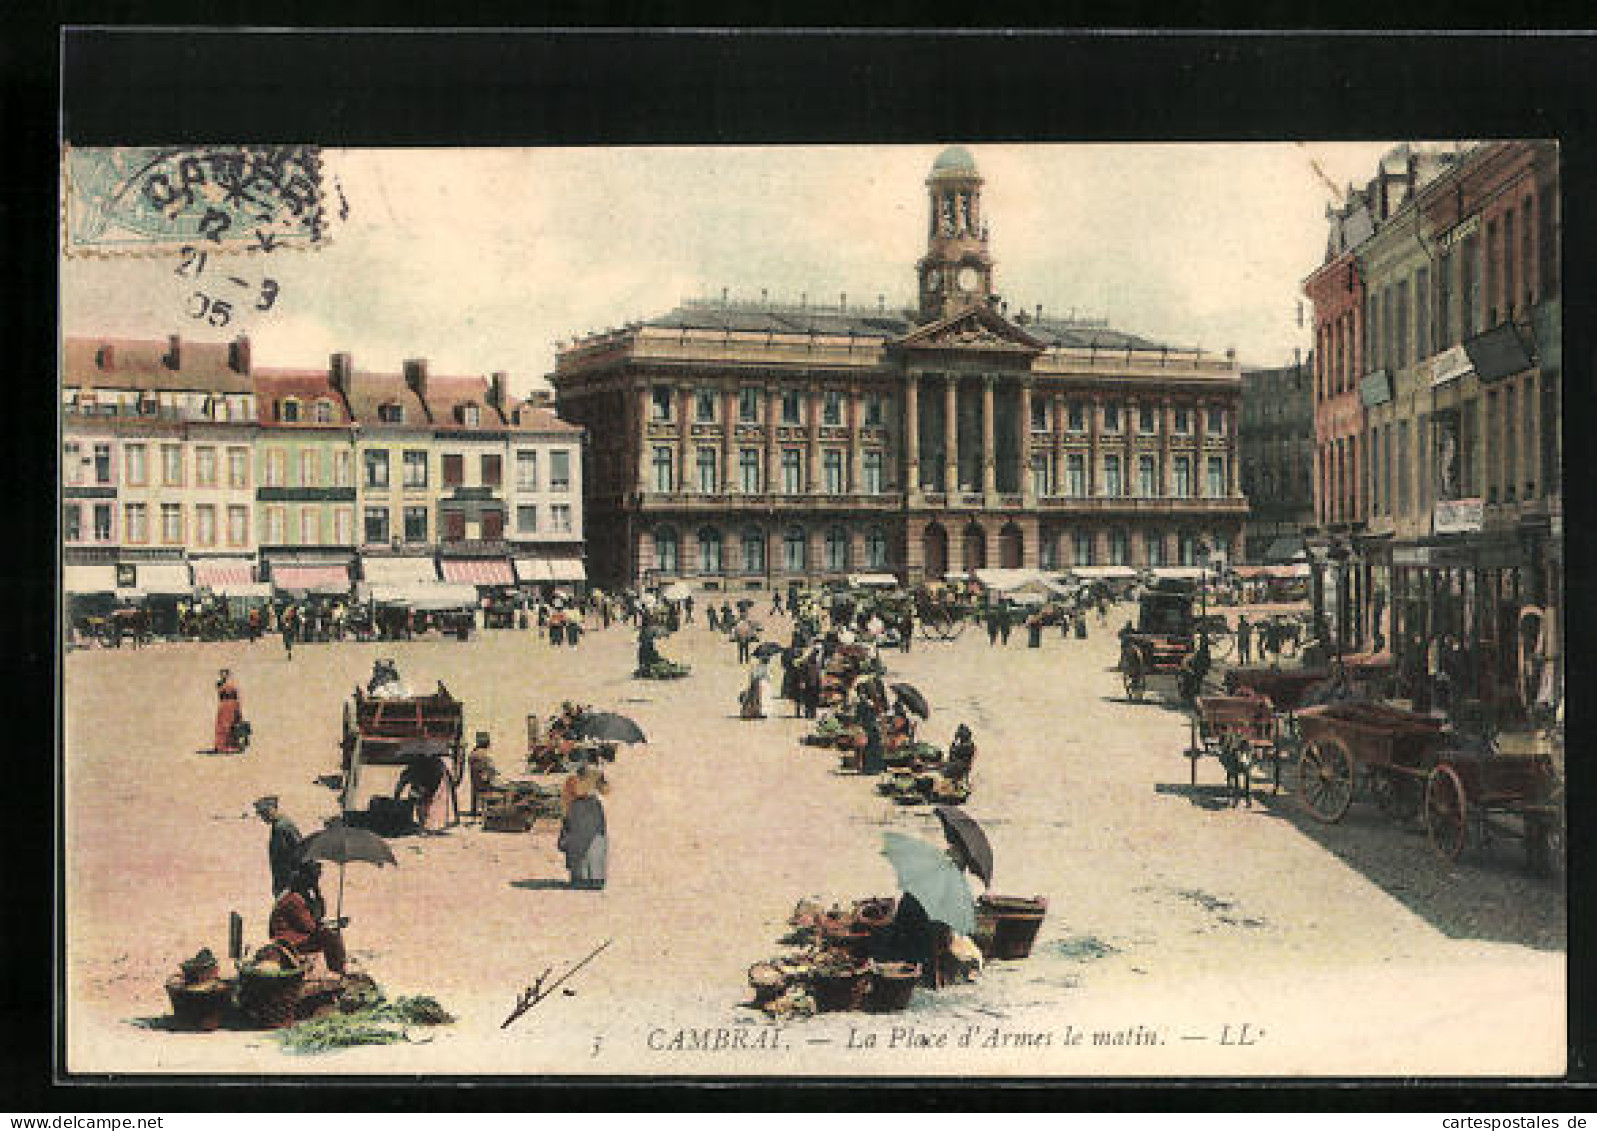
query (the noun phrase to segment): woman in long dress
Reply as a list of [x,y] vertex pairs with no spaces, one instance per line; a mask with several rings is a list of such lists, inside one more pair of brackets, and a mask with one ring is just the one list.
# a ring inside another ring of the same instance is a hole
[[571,887],[581,889],[603,889],[607,879],[608,838],[604,808],[599,796],[604,788],[602,777],[594,764],[590,763],[566,782],[572,799],[566,804],[557,846],[564,853]]
[[438,833],[460,822],[455,797],[455,781],[445,758],[441,755],[423,755],[408,764],[401,774],[395,790],[396,799],[408,788],[415,804],[418,825],[425,833]]
[[746,719],[764,719],[769,717],[772,697],[771,676],[768,660],[757,658],[751,669],[749,683],[741,697],[741,718]]
[[237,753],[241,748],[235,735],[236,725],[242,718],[239,690],[228,669],[221,669],[217,685],[218,705],[215,718],[213,750],[217,752]]

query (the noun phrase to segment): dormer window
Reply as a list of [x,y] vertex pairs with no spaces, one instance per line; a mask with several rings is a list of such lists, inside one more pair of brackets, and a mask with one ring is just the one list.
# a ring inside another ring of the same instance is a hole
[[314,419],[316,423],[324,424],[333,422],[333,407],[331,401],[324,398],[317,400],[314,406]]
[[480,423],[480,407],[476,404],[470,403],[459,406],[461,424],[468,428],[477,428]]
[[295,398],[283,398],[279,403],[279,419],[284,422],[300,422],[300,404]]
[[378,418],[380,422],[388,424],[401,424],[404,420],[403,406],[394,402],[388,402],[378,406]]

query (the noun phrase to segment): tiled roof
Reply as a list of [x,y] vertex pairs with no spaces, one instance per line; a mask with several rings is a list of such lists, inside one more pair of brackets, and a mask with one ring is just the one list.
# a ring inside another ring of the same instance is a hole
[[432,414],[432,427],[443,429],[464,429],[468,427],[457,415],[457,408],[473,404],[479,407],[479,421],[475,429],[503,429],[507,423],[499,411],[488,402],[489,380],[481,377],[450,377],[429,375],[426,384],[426,399]]
[[[61,378],[65,388],[125,389],[251,393],[251,378],[232,367],[232,343],[180,341],[178,353],[180,365],[175,369],[168,363],[171,347],[169,340],[67,337],[62,343]],[[243,345],[247,369],[248,342]]]
[[[272,369],[256,369],[255,378],[258,418],[263,425],[275,427],[315,426],[310,407],[318,400],[325,399],[333,404],[333,424],[345,425],[350,422],[348,407],[342,396],[332,387],[326,370]],[[277,401],[289,397],[298,399],[302,403],[301,419],[295,424],[285,424],[274,410]]]
[[511,426],[514,430],[528,432],[581,434],[582,430],[580,426],[560,419],[553,410],[533,404],[529,401],[512,401],[509,407],[514,422]]
[[410,388],[402,376],[394,374],[376,374],[357,371],[351,375],[348,396],[349,405],[356,421],[365,425],[379,425],[378,406],[391,402],[397,403],[403,408],[403,426],[431,426],[431,420],[422,402]]

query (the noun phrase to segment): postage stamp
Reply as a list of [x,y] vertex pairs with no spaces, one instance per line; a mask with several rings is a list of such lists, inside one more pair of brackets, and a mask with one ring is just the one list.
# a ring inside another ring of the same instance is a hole
[[63,251],[68,257],[165,255],[193,247],[216,253],[268,252],[280,249],[314,250],[327,242],[321,151],[314,145],[210,145],[185,147],[123,147],[69,148],[63,156]]

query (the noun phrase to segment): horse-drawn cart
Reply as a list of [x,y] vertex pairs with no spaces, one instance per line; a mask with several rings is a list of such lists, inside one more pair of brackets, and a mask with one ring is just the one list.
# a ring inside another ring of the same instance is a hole
[[1192,609],[1194,594],[1191,584],[1163,581],[1139,598],[1136,629],[1123,632],[1121,639],[1120,671],[1127,698],[1134,702],[1141,702],[1151,676],[1180,677],[1197,649],[1196,624]]
[[432,695],[397,697],[370,695],[358,687],[344,709],[341,748],[342,773],[345,785],[344,809],[354,808],[356,785],[363,765],[401,766],[411,759],[424,743],[435,744],[445,752],[454,782],[462,781],[464,705],[440,683]]
[[1248,776],[1255,762],[1265,759],[1271,761],[1273,788],[1278,793],[1280,785],[1280,754],[1276,718],[1269,700],[1254,694],[1198,696],[1191,723],[1191,741],[1186,754],[1189,760],[1190,783],[1196,786],[1197,762],[1206,754],[1215,756],[1226,768],[1228,790],[1240,788],[1245,795],[1249,792]]

